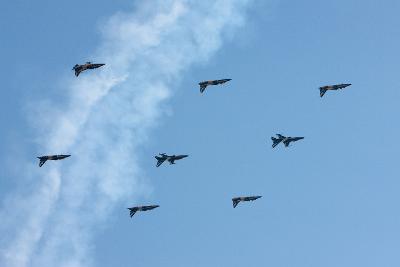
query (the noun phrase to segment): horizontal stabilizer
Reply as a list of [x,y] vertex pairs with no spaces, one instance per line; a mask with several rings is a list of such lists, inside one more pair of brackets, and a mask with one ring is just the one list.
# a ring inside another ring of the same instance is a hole
[[40,167],[42,167],[45,163],[47,160],[48,159],[38,157],[39,161],[40,159],[39,166]]
[[167,159],[165,158],[156,156],[154,157],[158,160],[157,161],[156,167],[158,167]]
[[137,211],[137,208],[128,208],[130,211],[130,217],[132,218]]
[[320,88],[320,97],[323,97],[327,90],[328,89]]
[[208,85],[202,85],[204,84],[200,85],[200,93],[203,93],[205,90],[207,86]]
[[272,137],[271,138],[272,142],[273,140],[272,148],[275,148],[282,140],[283,139],[279,139]]

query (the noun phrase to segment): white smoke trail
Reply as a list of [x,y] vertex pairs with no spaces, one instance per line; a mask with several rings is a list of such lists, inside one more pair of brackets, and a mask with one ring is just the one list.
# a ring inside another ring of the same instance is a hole
[[72,157],[56,164],[47,164],[41,169],[28,165],[26,172],[33,173],[31,181],[35,181],[32,192],[25,193],[25,197],[12,196],[5,200],[0,216],[7,219],[0,223],[0,230],[4,237],[0,244],[0,266],[20,267],[29,266],[89,266],[93,264],[88,256],[91,238],[95,233],[96,226],[103,224],[116,206],[126,200],[142,196],[149,191],[137,162],[136,150],[146,139],[146,134],[163,113],[162,104],[172,93],[170,88],[184,71],[194,63],[206,60],[220,47],[226,32],[230,33],[243,23],[245,10],[250,0],[155,0],[141,1],[132,13],[119,13],[111,17],[102,31],[103,41],[93,57],[107,63],[106,67],[69,80],[67,104],[59,109],[50,104],[51,114],[39,118],[50,118],[45,122],[41,122],[41,128],[50,129],[47,133],[41,133],[40,146],[49,153],[73,153]]

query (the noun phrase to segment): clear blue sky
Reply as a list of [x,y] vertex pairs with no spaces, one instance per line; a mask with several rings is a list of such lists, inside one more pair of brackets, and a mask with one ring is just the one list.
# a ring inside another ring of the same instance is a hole
[[[146,197],[121,203],[94,236],[90,254],[96,266],[164,266],[169,267],[198,266],[355,267],[386,267],[400,266],[399,160],[398,151],[400,100],[399,62],[400,32],[400,1],[344,0],[326,1],[310,0],[298,1],[253,1],[246,13],[246,24],[235,32],[207,62],[193,65],[185,71],[173,90],[173,96],[163,104],[172,112],[159,118],[156,126],[150,132],[147,140],[137,151],[138,163],[153,191]],[[76,63],[83,62],[98,47],[100,24],[113,14],[131,7],[124,1],[101,2],[95,1],[17,1],[0,3],[0,67],[2,96],[0,100],[0,163],[0,196],[6,196],[21,187],[19,174],[20,162],[35,162],[38,150],[32,139],[37,137],[28,122],[28,107],[41,97],[50,98],[55,105],[60,96],[53,85],[72,73],[70,69]],[[166,165],[155,169],[154,155],[160,152],[190,154],[173,166]],[[276,133],[306,137],[286,149],[280,145],[272,151],[270,137]],[[215,78],[232,78],[231,82],[223,86],[210,87],[202,96],[199,92],[197,82]],[[160,204],[159,209],[129,217],[126,204]],[[326,93],[323,99],[319,97],[318,86],[343,82],[354,84],[344,90]],[[234,195],[263,195],[262,199],[233,208],[230,200]]]

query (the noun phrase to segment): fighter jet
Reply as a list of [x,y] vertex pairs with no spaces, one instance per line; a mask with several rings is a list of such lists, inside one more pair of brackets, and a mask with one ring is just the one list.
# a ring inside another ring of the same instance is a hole
[[46,156],[36,157],[40,160],[39,164],[39,167],[42,167],[44,163],[48,160],[61,160],[71,156],[72,155],[50,155]]
[[258,199],[262,197],[263,196],[249,196],[245,197],[238,197],[232,198],[233,206],[234,209],[239,203],[239,202],[244,201],[253,201]]
[[276,135],[278,138],[271,137],[272,141],[273,141],[272,148],[276,147],[279,143],[283,142],[286,148],[287,147],[288,147],[290,143],[290,142],[294,142],[305,138],[303,137],[286,137],[280,134],[276,134]]
[[319,88],[320,92],[320,97],[323,97],[326,92],[326,91],[331,90],[336,90],[345,88],[351,85],[352,84],[336,84],[338,85],[333,85],[323,86]]
[[216,80],[204,81],[199,83],[200,87],[200,93],[203,93],[207,86],[210,85],[214,85],[223,84],[231,80],[232,79],[219,79],[221,80]]
[[156,167],[158,167],[166,160],[171,164],[175,164],[173,161],[182,159],[189,156],[187,155],[172,155],[170,156],[164,153],[159,153],[160,156],[156,156],[154,157],[158,160],[157,161]]
[[73,68],[72,70],[76,71],[75,72],[75,76],[78,77],[80,73],[89,69],[95,69],[103,66],[106,64],[94,64],[90,62],[86,62],[85,64],[81,65],[76,64]]
[[139,206],[128,208],[130,211],[130,217],[132,218],[134,214],[138,211],[146,211],[154,209],[159,207],[159,205],[151,205],[147,206]]

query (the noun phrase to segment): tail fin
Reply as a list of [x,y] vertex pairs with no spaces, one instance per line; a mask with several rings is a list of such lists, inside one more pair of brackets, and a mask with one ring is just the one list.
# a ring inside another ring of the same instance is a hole
[[319,88],[320,90],[320,97],[323,97],[327,90],[328,89],[325,89],[321,87]]
[[39,167],[42,167],[47,160],[48,159],[46,159],[39,157],[37,158],[40,160],[39,165]]
[[239,204],[240,200],[234,199],[232,199],[233,204],[233,208],[237,208],[235,207]]

